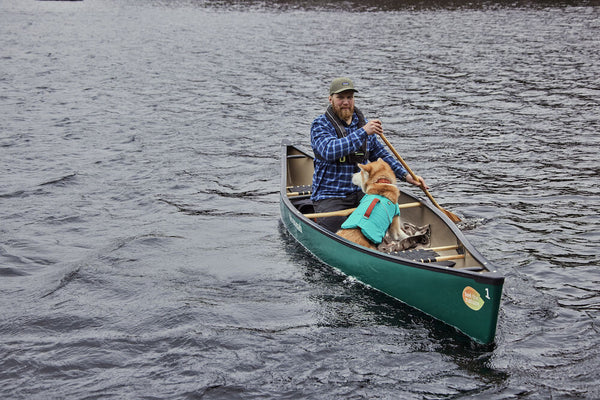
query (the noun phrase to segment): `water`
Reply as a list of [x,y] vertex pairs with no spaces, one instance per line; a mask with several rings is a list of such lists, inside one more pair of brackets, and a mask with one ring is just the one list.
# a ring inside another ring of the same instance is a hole
[[[85,398],[321,399],[598,398],[600,374],[599,228],[600,72],[600,8],[595,4],[450,6],[416,3],[403,7],[393,2],[330,5],[316,2],[93,1],[73,2],[0,1],[0,305],[0,397],[14,399]],[[507,278],[495,345],[482,347],[440,323],[336,273],[300,249],[278,222],[279,144],[284,138],[308,148],[310,121],[325,109],[328,82],[339,74],[352,76],[360,90],[356,101],[369,118],[381,117],[387,136],[415,172],[425,176],[438,202],[464,219],[460,227],[481,252],[499,265]]]

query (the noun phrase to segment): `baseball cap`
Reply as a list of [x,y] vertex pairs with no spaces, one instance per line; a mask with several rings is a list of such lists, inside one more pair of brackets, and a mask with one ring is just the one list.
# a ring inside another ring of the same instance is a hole
[[330,95],[331,95],[342,92],[347,90],[351,90],[355,92],[359,92],[354,87],[353,83],[351,79],[346,77],[340,77],[333,80],[330,86]]

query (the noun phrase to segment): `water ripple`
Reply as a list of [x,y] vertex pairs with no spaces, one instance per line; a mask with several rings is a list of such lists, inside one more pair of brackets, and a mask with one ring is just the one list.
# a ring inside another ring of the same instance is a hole
[[[445,2],[351,1],[343,3],[297,0],[275,2],[127,1],[0,2],[0,38],[3,68],[0,77],[0,169],[0,299],[4,307],[0,317],[0,394],[12,398],[140,398],[323,398],[324,393],[333,398],[598,398],[598,277],[600,220],[598,149],[600,145],[599,22],[597,5],[589,1]],[[353,76],[360,90],[355,99],[369,118],[381,118],[387,136],[414,171],[426,178],[438,203],[461,216],[464,234],[507,276],[496,343],[480,347],[451,328],[331,270],[298,246],[279,223],[279,143],[285,138],[309,149],[310,121],[326,109],[328,81],[340,74]]]

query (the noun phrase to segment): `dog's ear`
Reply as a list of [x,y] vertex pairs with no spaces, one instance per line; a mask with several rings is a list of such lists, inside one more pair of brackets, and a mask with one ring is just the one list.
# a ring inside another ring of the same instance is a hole
[[367,176],[368,178],[369,172],[371,169],[372,168],[368,165],[370,164],[359,164],[361,163],[357,164],[357,165],[362,173],[366,174],[366,178]]
[[362,172],[366,174],[367,178],[370,173],[372,169],[372,167],[371,163],[367,164],[358,164],[358,166]]

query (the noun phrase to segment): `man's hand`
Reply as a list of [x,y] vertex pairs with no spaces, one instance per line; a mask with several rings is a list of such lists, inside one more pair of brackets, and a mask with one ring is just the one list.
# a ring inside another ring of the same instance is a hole
[[382,125],[380,120],[376,119],[372,120],[371,120],[362,128],[364,128],[368,135],[377,134],[379,135],[383,133]]
[[416,176],[417,180],[416,180],[409,174],[407,175],[406,176],[406,181],[416,186],[419,186],[425,189],[429,189],[424,180],[421,176]]

